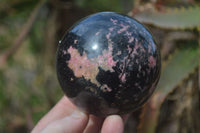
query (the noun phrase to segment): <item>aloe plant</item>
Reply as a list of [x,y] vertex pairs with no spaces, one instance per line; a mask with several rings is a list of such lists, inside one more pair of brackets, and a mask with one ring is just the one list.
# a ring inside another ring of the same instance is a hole
[[143,116],[141,120],[140,127],[141,125],[140,132],[143,133],[154,133],[156,129],[156,127],[158,123],[158,118],[160,114],[160,107],[163,103],[168,95],[178,86],[185,80],[183,79],[187,79],[190,73],[191,74],[198,66],[198,62],[199,54],[198,48],[185,48],[183,49],[179,49],[173,54],[171,58],[164,67],[162,72],[161,77],[154,95],[152,98],[144,108]]
[[196,28],[200,26],[200,7],[198,6],[193,6],[195,7],[190,7],[186,8],[182,7],[183,8],[164,8],[164,6],[162,11],[161,11],[154,9],[156,8],[150,9],[148,9],[134,14],[133,16],[139,21],[143,23],[150,24],[151,24],[157,27],[169,29],[192,29]]
[[[162,70],[160,80],[158,84],[157,88],[152,97],[148,102],[143,108],[140,114],[140,119],[138,123],[138,133],[147,133],[178,132],[189,132],[187,131],[199,132],[200,128],[193,126],[191,130],[187,126],[183,129],[178,129],[178,125],[182,122],[177,121],[183,114],[181,107],[192,112],[196,111],[195,116],[199,117],[200,115],[194,106],[198,106],[199,102],[196,98],[200,98],[199,94],[197,93],[195,97],[191,94],[186,96],[187,93],[183,93],[192,89],[193,91],[189,93],[198,92],[199,86],[195,88],[191,84],[196,84],[197,80],[192,75],[198,75],[199,63],[199,59],[200,51],[198,45],[200,46],[200,6],[182,7],[176,8],[168,7],[161,5],[159,9],[156,6],[156,4],[148,4],[144,5],[141,5],[132,11],[131,16],[143,23],[153,30],[155,30],[155,36],[163,36],[160,43],[161,48],[161,52],[166,50],[162,50],[167,48],[167,54],[167,58],[162,58]],[[162,107],[168,106],[165,108],[171,108],[173,107],[167,104],[168,100],[172,94],[176,95],[179,98],[176,98],[172,101],[177,104],[177,108],[173,108],[175,113],[180,115],[174,115],[173,120],[170,116],[167,120],[167,115],[171,116],[170,112],[165,112]],[[194,105],[188,106],[184,105],[180,102],[182,97],[187,97],[190,101],[194,101]],[[187,34],[181,32],[177,32],[183,30],[187,30],[190,36],[184,37],[180,37]],[[175,33],[178,37],[174,37],[169,40],[169,35],[173,35],[167,33]],[[188,115],[189,119],[196,121],[195,117]],[[175,127],[170,126],[170,124],[176,126],[176,130],[174,129]],[[177,110],[181,110],[182,112],[177,113]],[[190,121],[185,120],[186,124]],[[180,49],[179,45],[183,46]],[[164,35],[160,35],[161,32]],[[154,37],[158,39],[160,37]],[[167,129],[163,128],[167,126]],[[165,118],[166,120],[161,120]],[[161,124],[160,122],[164,122]]]

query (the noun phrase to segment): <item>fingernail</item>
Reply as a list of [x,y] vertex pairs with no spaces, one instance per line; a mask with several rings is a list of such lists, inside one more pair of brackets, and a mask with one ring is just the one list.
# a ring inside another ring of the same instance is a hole
[[85,114],[82,112],[78,110],[75,110],[71,115],[71,117],[76,118],[82,118]]

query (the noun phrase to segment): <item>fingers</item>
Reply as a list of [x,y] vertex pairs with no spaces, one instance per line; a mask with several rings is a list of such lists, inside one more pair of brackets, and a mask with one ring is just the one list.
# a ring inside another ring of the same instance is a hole
[[108,116],[105,120],[102,127],[101,133],[123,133],[124,127],[124,123],[122,118],[118,115],[110,115],[112,116]]
[[97,117],[93,115],[90,115],[89,119],[87,114],[78,111],[74,111],[78,109],[70,102],[70,101],[65,95],[44,117],[40,120],[33,130],[32,133],[39,133],[42,131],[43,133],[50,132],[48,133],[58,132],[56,133],[64,132],[69,133],[73,132],[74,133],[78,132],[91,133],[102,131],[102,133],[114,133],[112,132],[118,133],[122,133],[124,128],[124,124],[126,121],[129,115],[125,115],[121,117],[118,115],[114,115],[108,116],[104,121],[104,118]]
[[90,115],[89,117],[89,121],[87,125],[85,131],[84,129],[84,133],[99,133],[101,129],[103,122],[104,118],[93,116],[95,115]]
[[[85,130],[84,129],[84,133],[99,133],[101,130],[102,127],[102,133],[107,133],[111,132],[116,131],[116,133],[121,132],[123,132],[124,126],[124,125],[126,122],[129,116],[129,114],[126,114],[122,116],[121,117],[117,115],[114,115],[108,116],[108,118],[97,117],[93,115],[90,115],[89,120],[89,121]],[[107,124],[107,123],[112,125],[112,127],[108,125]],[[117,126],[121,129],[116,128],[115,126]],[[104,120],[105,118],[105,122]]]
[[37,133],[39,132],[51,122],[65,117],[71,114],[76,108],[69,100],[65,95],[49,112],[47,112],[49,113],[45,115],[38,123],[32,131],[32,133]]
[[45,128],[44,129],[41,133],[79,133],[83,132],[86,126],[87,126],[88,120],[88,115],[87,115],[84,113],[80,111],[77,110],[75,111],[70,115],[60,120],[54,121],[56,122],[51,123]]

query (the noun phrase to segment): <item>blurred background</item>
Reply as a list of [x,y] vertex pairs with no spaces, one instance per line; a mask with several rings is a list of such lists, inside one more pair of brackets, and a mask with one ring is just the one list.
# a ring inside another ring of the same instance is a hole
[[29,132],[44,114],[48,112],[63,95],[63,93],[57,81],[55,65],[56,57],[56,51],[58,43],[64,34],[76,21],[93,13],[103,11],[113,11],[128,15],[136,19],[145,25],[152,33],[161,50],[162,62],[162,69],[161,78],[154,94],[148,102],[141,108],[132,114],[125,126],[125,133],[200,133],[200,82],[199,78],[200,72],[200,60],[199,56],[200,46],[200,0],[0,0],[0,133],[24,133]]

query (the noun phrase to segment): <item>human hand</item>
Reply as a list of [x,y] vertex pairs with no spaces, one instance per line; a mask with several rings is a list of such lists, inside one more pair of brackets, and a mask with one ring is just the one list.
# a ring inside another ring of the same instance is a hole
[[105,118],[97,117],[93,115],[89,115],[80,111],[79,109],[74,106],[66,96],[64,96],[45,116],[41,119],[32,131],[32,133],[100,133],[98,132],[105,133],[123,133],[124,128],[124,124],[128,117],[128,115],[121,116],[117,115],[111,115]]

